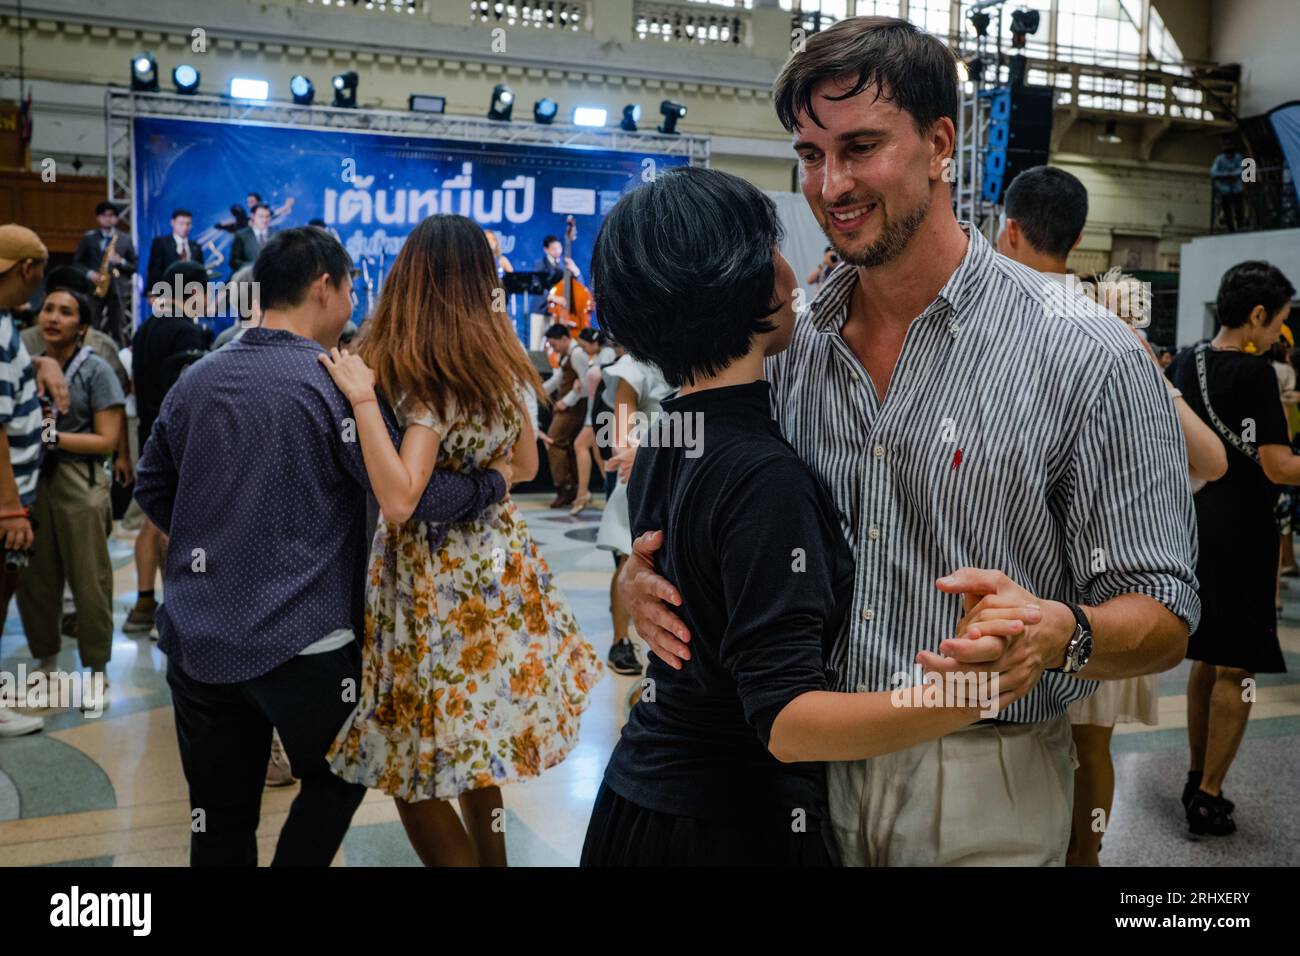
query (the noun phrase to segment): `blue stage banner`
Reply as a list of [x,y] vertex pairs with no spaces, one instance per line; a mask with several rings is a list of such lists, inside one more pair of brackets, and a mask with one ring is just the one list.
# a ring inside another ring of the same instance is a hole
[[[619,197],[658,171],[687,162],[683,156],[442,140],[408,136],[139,117],[134,122],[135,234],[143,271],[152,238],[169,235],[171,210],[184,207],[194,214],[191,238],[199,243],[214,280],[228,280],[230,251],[235,230],[242,225],[246,195],[256,192],[275,212],[271,231],[321,219],[338,236],[362,271],[357,281],[359,321],[378,298],[383,279],[407,235],[424,217],[441,212],[465,215],[498,234],[502,251],[517,271],[535,270],[545,235],[563,236],[566,216],[573,214],[578,227],[572,255],[587,280],[592,245],[600,222]],[[512,310],[521,339],[527,342],[528,303],[515,301]]]

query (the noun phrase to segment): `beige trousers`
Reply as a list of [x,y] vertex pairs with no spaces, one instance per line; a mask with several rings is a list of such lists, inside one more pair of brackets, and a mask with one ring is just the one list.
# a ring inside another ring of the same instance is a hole
[[939,739],[869,760],[827,764],[831,821],[845,866],[1063,866],[1070,836],[1075,756],[1068,716],[1034,724],[976,724]]

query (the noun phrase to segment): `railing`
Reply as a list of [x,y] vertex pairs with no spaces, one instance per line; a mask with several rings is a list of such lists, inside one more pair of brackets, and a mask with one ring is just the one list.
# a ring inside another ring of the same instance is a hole
[[1300,227],[1300,203],[1297,198],[1294,180],[1286,166],[1257,167],[1254,171],[1254,181],[1244,182],[1239,204],[1232,209],[1227,208],[1224,196],[1211,190],[1211,233],[1242,232]]
[[639,0],[634,5],[634,34],[638,40],[671,43],[679,45],[704,45],[714,50],[747,45],[751,24],[749,14],[738,9],[657,2]]
[[470,0],[470,20],[476,24],[486,23],[494,25],[530,27],[540,29],[579,31],[586,29],[588,3],[566,2],[559,0],[519,0],[515,2],[500,2],[496,0]]
[[[1051,86],[1057,88],[1056,106],[1073,106],[1079,109],[1157,117],[1225,126],[1235,123],[1239,89],[1236,82],[1189,69],[1185,74],[1161,70],[1116,67],[1028,58],[1026,80],[1029,84]],[[1008,68],[1005,63],[997,73],[999,82],[1007,82]],[[985,84],[993,82],[993,72],[985,73]]]
[[426,9],[426,0],[366,0],[362,3],[355,0],[299,0],[307,5],[323,9],[336,8],[348,8],[373,12],[379,14],[403,13],[413,15]]

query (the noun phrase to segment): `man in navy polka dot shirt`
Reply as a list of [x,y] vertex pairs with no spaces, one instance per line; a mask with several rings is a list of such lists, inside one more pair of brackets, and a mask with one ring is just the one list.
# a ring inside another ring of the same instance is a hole
[[[256,865],[256,831],[273,727],[278,733],[301,788],[281,832],[272,865],[329,865],[366,790],[331,774],[323,757],[357,700],[366,566],[369,544],[366,510],[368,479],[348,402],[316,358],[336,342],[351,313],[350,259],[338,241],[321,229],[305,228],[278,233],[260,253],[252,274],[264,314],[262,325],[192,366],[168,393],[138,465],[134,497],[169,539],[164,570],[165,601],[158,612],[160,647],[167,655],[179,744],[196,821],[190,845],[192,865]],[[466,520],[505,495],[510,464],[503,460],[479,473],[434,472],[414,517],[434,524]],[[390,412],[386,414],[396,444],[401,440]]]

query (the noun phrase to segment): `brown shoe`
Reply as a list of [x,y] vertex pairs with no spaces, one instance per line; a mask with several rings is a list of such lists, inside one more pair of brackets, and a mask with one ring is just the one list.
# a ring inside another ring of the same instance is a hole
[[564,508],[570,506],[576,499],[576,486],[566,486],[557,489],[557,496],[548,507],[552,509]]
[[122,627],[123,633],[149,633],[154,628],[157,605],[155,598],[139,598],[129,613]]
[[75,612],[63,615],[61,626],[61,635],[69,637],[76,638],[78,633],[77,628],[77,618]]

